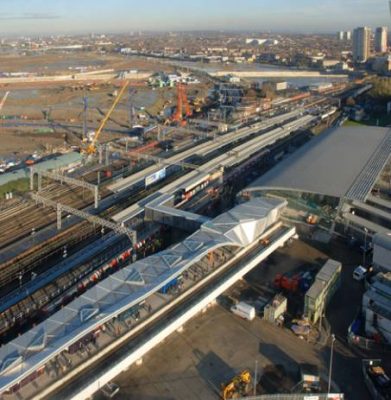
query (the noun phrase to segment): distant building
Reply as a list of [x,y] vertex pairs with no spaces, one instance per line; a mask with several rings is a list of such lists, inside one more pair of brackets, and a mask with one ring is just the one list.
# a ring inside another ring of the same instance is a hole
[[351,32],[349,31],[341,31],[337,32],[337,39],[341,41],[347,40],[351,40]]
[[333,59],[324,59],[322,62],[323,69],[324,68],[330,68],[334,67],[341,62],[339,61],[341,60]]
[[284,81],[266,81],[268,82],[264,82],[265,88],[271,88],[275,91],[280,91],[287,90],[288,88],[288,82]]
[[357,63],[365,63],[368,59],[370,55],[370,38],[371,32],[370,28],[366,27],[359,27],[354,30],[353,35],[353,61]]
[[379,57],[375,57],[373,60],[372,65],[372,70],[378,73],[386,74],[390,72],[391,72],[391,56],[383,56]]
[[388,32],[387,27],[377,27],[375,33],[375,51],[379,53],[384,53],[387,51],[388,45],[387,47],[388,37]]

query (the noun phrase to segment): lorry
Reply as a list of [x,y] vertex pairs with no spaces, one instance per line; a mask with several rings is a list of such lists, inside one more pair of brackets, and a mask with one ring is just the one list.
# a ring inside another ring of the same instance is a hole
[[239,302],[231,307],[231,312],[236,315],[237,315],[242,318],[250,321],[254,320],[254,319],[256,315],[256,311],[254,307],[244,302]]

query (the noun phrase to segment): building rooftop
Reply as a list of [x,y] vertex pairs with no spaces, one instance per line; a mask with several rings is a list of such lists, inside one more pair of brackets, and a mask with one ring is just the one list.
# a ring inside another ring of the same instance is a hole
[[382,247],[388,250],[391,250],[391,232],[386,232],[388,233],[377,233],[373,238],[373,243],[374,245]]
[[391,153],[391,129],[365,126],[357,127],[344,127],[333,129],[316,137],[297,151],[250,185],[248,190],[264,189],[269,190],[288,190],[322,194],[339,198],[344,197],[354,200],[364,201],[371,190]]
[[313,299],[317,299],[323,292],[329,288],[330,283],[335,275],[337,273],[341,271],[341,263],[335,260],[329,259],[320,270],[316,276],[315,281],[308,291],[307,290],[306,296]]
[[[81,162],[82,158],[81,154],[77,152],[71,152],[59,155],[51,159],[34,164],[34,171],[42,171],[53,170],[63,168],[76,163]],[[24,168],[6,173],[0,175],[0,186],[16,180],[26,178],[30,178],[30,168]]]

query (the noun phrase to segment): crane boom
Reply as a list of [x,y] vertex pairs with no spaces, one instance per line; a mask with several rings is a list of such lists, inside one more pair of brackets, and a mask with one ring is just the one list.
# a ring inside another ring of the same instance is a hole
[[119,102],[124,94],[129,84],[128,80],[123,86],[121,90],[117,96],[111,107],[103,119],[92,141],[87,148],[87,153],[90,154],[95,154],[96,152],[96,144],[98,140],[101,133],[116,107]]
[[9,96],[10,92],[8,91],[7,91],[4,96],[0,103],[0,111],[1,111],[6,101],[8,96]]

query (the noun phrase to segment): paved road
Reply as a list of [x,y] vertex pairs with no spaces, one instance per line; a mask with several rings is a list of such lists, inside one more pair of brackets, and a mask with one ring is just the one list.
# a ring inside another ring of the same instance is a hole
[[[246,367],[254,370],[255,359],[258,361],[260,376],[269,365],[281,364],[290,376],[293,382],[298,369],[297,363],[304,362],[315,364],[319,366],[323,376],[327,376],[330,350],[328,345],[324,347],[307,343],[297,338],[287,330],[282,330],[258,319],[252,322],[243,321],[218,305],[186,324],[184,332],[171,335],[161,346],[151,351],[144,359],[144,364],[140,367],[135,366],[115,379],[122,389],[117,399],[158,400],[188,399],[218,400],[219,385]],[[292,247],[283,249],[275,253],[264,263],[247,276],[248,281],[267,286],[277,272],[287,272],[303,266],[315,265],[319,267],[330,256],[343,261],[343,289],[339,290],[329,308],[330,322],[337,337],[333,375],[333,380],[345,393],[348,399],[367,400],[369,396],[363,380],[360,367],[362,355],[347,348],[345,339],[347,329],[361,300],[362,288],[351,277],[351,272],[362,256],[359,252],[348,249],[344,244],[337,242],[327,245],[311,246],[302,242],[296,242]]]

